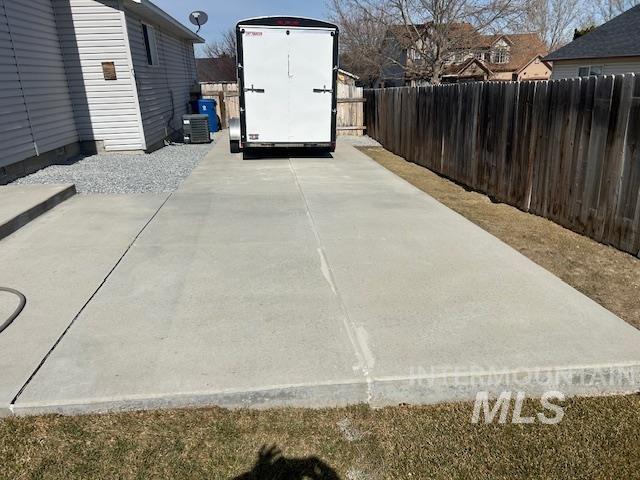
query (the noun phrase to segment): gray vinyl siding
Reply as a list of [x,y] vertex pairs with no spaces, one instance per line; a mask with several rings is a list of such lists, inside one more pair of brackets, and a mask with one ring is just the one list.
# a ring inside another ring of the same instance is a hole
[[31,0],[27,2],[0,0],[0,166],[5,166],[39,154],[45,153],[78,141],[60,45],[57,34],[54,13],[50,0]]
[[159,61],[158,65],[148,65],[141,20],[132,12],[126,10],[128,33],[137,85],[141,114],[147,146],[151,147],[157,144],[170,134],[182,128],[182,115],[187,113],[191,87],[197,80],[193,45],[190,41],[178,38],[154,25],[156,36]]
[[[53,0],[60,39],[63,50],[66,70],[78,132],[82,141],[102,141],[106,150],[138,150],[146,148],[143,136],[125,28],[125,18],[117,0]],[[103,78],[102,62],[115,62],[117,81],[108,81]]]
[[603,74],[608,75],[615,75],[629,73],[640,73],[640,56],[637,57],[621,58],[587,59],[583,60],[558,60],[553,62],[553,67],[551,79],[572,78],[578,76],[579,67],[603,66]]

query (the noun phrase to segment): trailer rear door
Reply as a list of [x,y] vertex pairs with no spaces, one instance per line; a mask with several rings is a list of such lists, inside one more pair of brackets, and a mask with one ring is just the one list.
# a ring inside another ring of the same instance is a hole
[[289,142],[308,142],[327,143],[331,142],[332,105],[333,95],[333,72],[334,38],[329,30],[309,29],[291,29],[289,52],[290,103],[289,117]]
[[242,37],[243,47],[245,116],[246,126],[246,142],[284,142],[288,137],[288,99],[289,79],[287,73],[287,67],[289,42],[285,31],[281,29],[260,27],[246,27]]
[[330,29],[309,28],[245,26],[242,37],[246,139],[246,143],[331,143],[334,52],[334,37]]

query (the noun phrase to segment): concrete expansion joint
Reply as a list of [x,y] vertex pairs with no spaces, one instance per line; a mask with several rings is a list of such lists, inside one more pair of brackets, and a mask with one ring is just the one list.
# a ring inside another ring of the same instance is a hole
[[172,196],[174,192],[170,192],[164,200],[142,227],[125,249],[122,254],[100,283],[80,309],[44,356],[38,365],[16,394],[10,403],[9,408],[15,414],[15,405],[18,400],[37,374],[42,368],[57,347],[87,307],[92,301],[107,282],[110,277],[122,262],[131,249],[142,234],[149,225],[156,217]]
[[357,359],[358,364],[354,370],[360,371],[364,377],[367,385],[367,403],[371,402],[373,395],[373,382],[372,371],[375,364],[375,359],[368,345],[368,334],[363,325],[356,324],[351,318],[348,310],[339,291],[318,231],[308,202],[301,185],[294,167],[289,158],[289,167],[304,205],[306,214],[308,220],[316,240],[321,273],[330,287],[338,302],[343,315],[342,319],[344,327]]

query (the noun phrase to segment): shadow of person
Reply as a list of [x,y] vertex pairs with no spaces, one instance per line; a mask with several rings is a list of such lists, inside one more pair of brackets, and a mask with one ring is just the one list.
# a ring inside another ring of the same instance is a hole
[[274,445],[270,447],[264,445],[258,453],[258,457],[252,469],[248,472],[242,474],[234,478],[234,480],[340,480],[340,478],[334,470],[328,465],[316,457],[298,458],[287,458],[283,456],[281,450]]

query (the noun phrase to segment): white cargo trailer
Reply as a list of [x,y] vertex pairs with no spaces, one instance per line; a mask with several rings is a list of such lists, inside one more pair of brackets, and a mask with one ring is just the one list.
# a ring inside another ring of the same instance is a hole
[[263,148],[313,148],[335,151],[336,133],[338,55],[338,29],[336,25],[312,19],[292,17],[262,17],[240,21],[237,26],[237,65],[240,101],[240,118],[230,121],[231,152]]

